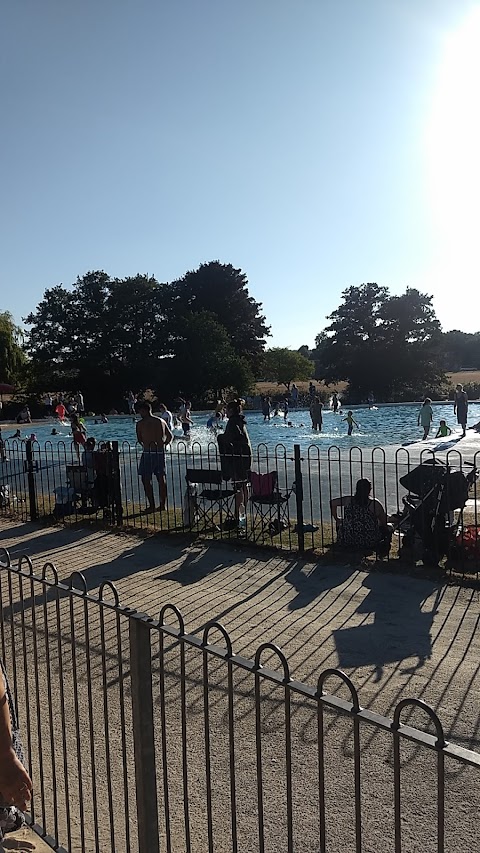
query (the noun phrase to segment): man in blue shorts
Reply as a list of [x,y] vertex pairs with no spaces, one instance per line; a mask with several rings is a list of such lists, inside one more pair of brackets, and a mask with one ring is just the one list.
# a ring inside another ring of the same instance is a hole
[[167,496],[165,470],[165,447],[172,441],[173,435],[168,425],[162,418],[152,415],[151,404],[147,401],[142,401],[137,408],[141,418],[136,427],[137,439],[142,446],[143,450],[139,465],[138,472],[142,480],[148,504],[146,512],[155,512],[155,503],[153,489],[153,476],[155,476],[159,484],[160,502],[159,510],[164,512]]

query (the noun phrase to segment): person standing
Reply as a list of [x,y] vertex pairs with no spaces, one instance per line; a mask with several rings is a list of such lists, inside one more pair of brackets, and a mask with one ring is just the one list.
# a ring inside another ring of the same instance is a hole
[[173,436],[171,430],[162,418],[152,415],[152,407],[148,401],[142,401],[137,407],[141,420],[137,422],[136,427],[137,440],[142,446],[143,450],[140,460],[138,471],[142,481],[148,504],[145,513],[155,512],[155,505],[152,480],[155,475],[159,486],[160,500],[159,510],[164,511],[166,507],[167,492],[165,470],[165,448],[172,440]]
[[[262,411],[264,418],[264,422],[270,420],[271,414],[271,400],[269,396],[265,396],[262,400]],[[227,406],[227,417],[228,415],[228,404]]]
[[431,404],[431,399],[427,397],[425,399],[421,409],[418,415],[417,425],[421,425],[424,430],[424,434],[422,440],[426,440],[429,434],[431,426],[433,419],[433,412]]
[[83,395],[81,391],[78,391],[76,395],[75,400],[77,407],[77,412],[80,416],[84,415],[85,410],[84,409],[84,400]]
[[339,408],[339,400],[337,391],[334,391],[332,395],[332,408],[334,413],[338,413],[337,412]]
[[167,408],[163,403],[159,405],[159,417],[164,420],[171,432],[173,432],[173,416],[171,412]]
[[51,394],[46,394],[44,400],[45,412],[45,416],[49,418],[52,414],[53,408],[53,400]]
[[348,436],[352,435],[354,425],[358,430],[359,426],[358,423],[354,420],[353,415],[353,411],[349,410],[346,417],[341,420],[347,423],[347,432]]
[[191,416],[191,405],[192,405],[190,401],[186,401],[181,411],[180,417],[183,433],[185,438],[190,438],[191,427],[193,422]]
[[66,413],[66,409],[62,401],[59,399],[58,403],[55,408],[55,412],[59,421],[64,421]]
[[457,422],[462,428],[462,437],[466,437],[466,431],[468,411],[468,396],[464,389],[462,384],[458,383],[456,387],[454,399],[454,414],[457,413]]
[[80,420],[78,414],[73,414],[71,417],[71,425],[74,448],[79,462],[80,460],[80,446],[84,447],[86,443],[86,429],[84,425]]
[[128,393],[126,400],[127,402],[129,413],[131,415],[135,415],[135,407],[137,400],[137,399],[134,393],[130,390]]
[[248,499],[248,481],[252,458],[252,450],[245,417],[242,410],[242,400],[235,399],[227,403],[226,410],[228,421],[224,433],[218,435],[217,439],[221,460],[222,470],[226,479],[232,480],[235,492],[235,512],[237,521],[241,514],[239,509],[243,506],[244,512]]
[[312,430],[322,432],[322,426],[323,422],[322,411],[323,406],[318,396],[315,397],[310,407],[310,413],[312,421]]
[[296,409],[298,401],[299,396],[299,392],[298,388],[295,383],[293,383],[291,389],[290,395],[291,399],[292,407]]

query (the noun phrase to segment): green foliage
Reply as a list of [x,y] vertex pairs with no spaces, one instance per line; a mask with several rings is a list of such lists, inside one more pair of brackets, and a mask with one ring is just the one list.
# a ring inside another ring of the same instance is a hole
[[218,261],[203,264],[195,271],[190,271],[171,285],[175,313],[180,319],[202,312],[207,312],[215,317],[220,325],[226,330],[231,344],[238,356],[244,358],[254,370],[260,365],[265,347],[265,337],[271,333],[261,312],[261,304],[255,301],[249,294],[247,277],[240,269],[236,269],[230,264],[222,264]]
[[427,393],[434,396],[444,389],[446,379],[442,367],[441,330],[432,305],[432,297],[410,288],[401,296],[390,296],[387,288],[369,283],[346,289],[342,294],[343,302],[329,317],[332,322],[317,338],[315,354],[316,376],[331,384],[345,379],[349,383],[348,396],[351,402],[365,400],[372,390],[379,400],[393,400],[414,399]]
[[457,330],[452,330],[443,335],[444,366],[446,370],[454,372],[466,368],[471,368],[480,369],[480,332],[472,334],[467,333]]
[[296,380],[298,381],[307,380],[311,378],[313,371],[313,365],[311,361],[297,351],[286,348],[275,347],[270,349],[265,353],[264,364],[265,373],[268,379],[284,385],[289,389],[292,382]]
[[162,386],[162,397],[175,396],[181,387],[188,396],[202,397],[214,389],[232,387],[240,393],[246,393],[253,383],[252,368],[261,358],[268,329],[258,303],[248,294],[246,275],[231,266],[212,262],[170,284],[159,283],[155,278],[140,274],[122,279],[112,279],[103,271],[92,271],[77,279],[70,290],[58,285],[46,291],[42,301],[25,320],[31,327],[26,346],[33,362],[29,386],[31,391],[67,388],[89,388],[89,405],[95,408],[107,402],[120,404],[126,390]]
[[8,312],[0,312],[0,382],[11,384],[15,385],[23,380],[26,363],[26,359],[22,347],[23,332],[19,327],[15,325],[12,315]]
[[254,377],[247,360],[237,355],[227,332],[214,315],[208,312],[194,313],[185,320],[182,337],[177,340],[174,346],[175,352],[167,371],[175,379],[176,387],[172,392],[180,391],[199,400],[214,400],[220,398],[227,389],[231,389],[240,394],[248,394],[254,383]]

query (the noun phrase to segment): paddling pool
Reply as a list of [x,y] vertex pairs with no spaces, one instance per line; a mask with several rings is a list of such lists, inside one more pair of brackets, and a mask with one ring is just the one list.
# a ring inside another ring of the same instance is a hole
[[[346,415],[346,410],[336,414],[328,409],[324,409],[323,428],[321,433],[312,431],[309,411],[304,409],[292,410],[287,417],[293,426],[288,427],[282,415],[264,422],[261,412],[246,412],[246,419],[253,448],[264,443],[269,449],[278,444],[284,444],[290,447],[295,443],[304,448],[317,444],[322,451],[333,445],[345,450],[353,446],[362,447],[386,446],[412,443],[421,440],[424,430],[416,425],[420,405],[400,404],[373,408],[359,407],[352,409],[354,419],[358,424],[350,438],[347,434],[347,424],[342,420]],[[93,418],[86,418],[85,423],[88,435],[94,436],[97,441],[112,440],[134,444],[136,439],[134,418],[125,416],[112,416],[107,424],[95,424]],[[71,443],[70,427],[61,425],[50,419],[44,423],[20,426],[22,438],[28,438],[33,431],[40,445],[50,442],[54,445],[60,442]],[[215,435],[205,426],[211,412],[195,412],[192,417],[191,443],[196,442],[203,446],[215,440]],[[429,440],[435,437],[441,419],[445,419],[456,437],[461,433],[461,428],[457,425],[452,403],[433,405],[434,418]],[[480,421],[480,403],[470,403],[468,424],[472,425]],[[10,438],[14,433],[3,429],[3,438]],[[183,442],[182,430],[175,430],[177,437]],[[54,426],[60,433],[56,436],[50,435]]]

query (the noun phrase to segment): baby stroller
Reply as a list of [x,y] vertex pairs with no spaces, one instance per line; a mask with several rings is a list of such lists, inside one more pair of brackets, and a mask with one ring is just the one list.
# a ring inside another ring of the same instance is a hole
[[467,475],[459,470],[452,470],[451,467],[434,458],[422,463],[402,477],[399,482],[410,493],[403,498],[404,510],[399,519],[397,530],[404,533],[401,552],[414,548],[418,537],[422,547],[422,560],[425,565],[437,566],[440,559],[447,554],[455,543],[458,524],[455,520],[454,510],[462,510],[467,502],[469,489],[475,481],[477,474],[474,468]]

